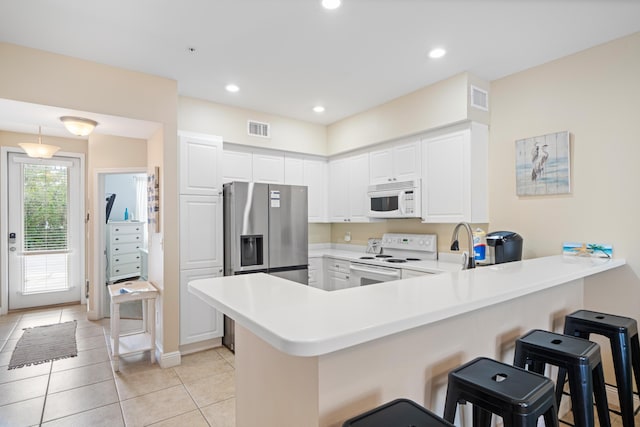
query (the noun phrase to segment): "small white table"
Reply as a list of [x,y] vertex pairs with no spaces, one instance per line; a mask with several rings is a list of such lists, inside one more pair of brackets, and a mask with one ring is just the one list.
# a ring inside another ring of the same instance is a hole
[[[113,362],[114,370],[119,372],[119,356],[132,353],[150,350],[151,364],[155,363],[155,308],[158,291],[151,283],[144,281],[129,281],[108,286],[111,300],[110,319]],[[120,304],[131,301],[142,301],[143,315],[143,330],[126,334],[121,336],[120,333]]]

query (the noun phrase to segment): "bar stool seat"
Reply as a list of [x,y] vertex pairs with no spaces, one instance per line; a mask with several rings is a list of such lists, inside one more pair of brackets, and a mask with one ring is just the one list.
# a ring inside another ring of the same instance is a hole
[[444,419],[453,423],[458,403],[470,402],[473,406],[473,427],[486,427],[490,425],[492,413],[502,417],[505,427],[535,427],[540,416],[544,416],[546,427],[558,427],[558,421],[553,382],[544,376],[531,372],[487,358],[480,357],[450,372],[448,378],[448,384],[444,415]]
[[435,414],[434,414],[420,405],[410,400],[401,398],[392,401],[350,419],[343,423],[343,427],[389,427],[393,426],[434,427],[455,427]]
[[564,334],[590,339],[591,333],[607,337],[610,342],[620,406],[620,413],[624,427],[634,427],[634,420],[632,370],[635,377],[636,386],[640,391],[640,344],[638,336],[638,329],[636,319],[586,310],[579,310],[566,316],[565,321]]
[[[595,399],[600,427],[611,427],[599,345],[590,341],[576,337],[540,330],[533,330],[516,340],[514,365],[523,368],[527,366],[533,371],[543,375],[546,364],[557,366],[559,370],[558,378],[564,378],[568,374],[573,415],[576,427],[594,427],[593,400]],[[559,408],[563,390],[561,385],[556,385],[556,406]]]

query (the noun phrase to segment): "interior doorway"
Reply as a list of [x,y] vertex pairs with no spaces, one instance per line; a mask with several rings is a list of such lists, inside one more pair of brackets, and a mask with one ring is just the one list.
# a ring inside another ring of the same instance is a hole
[[[127,168],[125,169],[112,169],[96,171],[94,179],[95,194],[94,205],[94,214],[96,218],[94,225],[93,271],[92,290],[95,296],[93,308],[90,312],[90,318],[101,318],[110,316],[110,302],[106,285],[124,280],[146,279],[147,233],[147,177],[145,169]],[[110,233],[117,229],[134,229],[140,234],[132,235],[128,234],[124,236],[127,241],[117,248],[113,247],[113,242],[121,238],[114,238]],[[130,307],[121,306],[122,317],[138,318],[140,309],[133,303]]]

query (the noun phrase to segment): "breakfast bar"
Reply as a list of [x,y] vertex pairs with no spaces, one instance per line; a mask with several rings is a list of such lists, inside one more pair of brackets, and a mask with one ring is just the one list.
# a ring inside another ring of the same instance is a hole
[[436,275],[426,276],[328,292],[264,274],[243,275],[191,281],[188,290],[236,321],[236,426],[340,426],[344,420],[398,397],[409,398],[438,413],[442,413],[448,371],[480,355],[512,363],[514,340],[533,328],[561,331],[564,315],[583,307],[584,279],[624,265],[625,260],[552,256]]

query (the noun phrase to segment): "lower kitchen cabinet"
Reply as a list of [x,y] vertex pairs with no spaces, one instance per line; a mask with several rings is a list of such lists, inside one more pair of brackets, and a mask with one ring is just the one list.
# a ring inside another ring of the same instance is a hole
[[181,270],[180,275],[180,345],[192,344],[206,340],[222,337],[224,332],[223,325],[223,314],[214,309],[199,298],[188,291],[188,283],[192,280],[217,277],[221,277],[223,273],[222,267],[214,268]]
[[350,287],[350,278],[349,274],[350,270],[350,263],[349,261],[333,258],[325,258],[325,290],[331,291],[343,289]]
[[308,268],[309,276],[308,286],[324,289],[323,272],[323,257],[314,257],[309,259],[309,270]]

